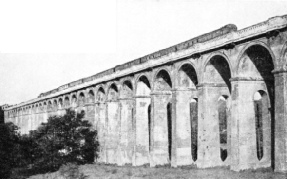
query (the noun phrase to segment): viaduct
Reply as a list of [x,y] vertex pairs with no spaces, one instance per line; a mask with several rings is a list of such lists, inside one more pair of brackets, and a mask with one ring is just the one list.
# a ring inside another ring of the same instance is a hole
[[64,114],[66,108],[71,108],[77,111],[85,110],[86,114],[85,118],[91,122],[98,131],[100,146],[98,162],[121,165],[130,164],[136,166],[148,164],[152,167],[169,164],[173,167],[188,165],[195,165],[200,168],[227,166],[236,171],[269,167],[273,167],[275,171],[287,172],[287,44],[287,15],[270,18],[265,21],[240,30],[235,25],[229,24],[217,30],[207,33],[171,47],[156,52],[88,77],[66,84],[47,92],[40,94],[37,98],[18,104],[4,107],[5,113],[5,122],[11,121],[20,127],[21,134],[35,129],[50,116]]

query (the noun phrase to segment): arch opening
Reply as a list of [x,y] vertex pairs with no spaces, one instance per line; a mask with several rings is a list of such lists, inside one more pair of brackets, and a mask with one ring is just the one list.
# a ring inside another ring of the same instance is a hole
[[133,87],[131,81],[127,80],[123,83],[124,85],[124,87],[125,85],[128,89],[133,90]]
[[106,115],[107,107],[105,101],[106,103],[106,95],[103,86],[101,86],[95,90],[95,118],[94,123],[97,129],[98,133],[98,137],[100,146],[99,157],[100,161],[107,162],[106,150],[105,147],[107,127]]
[[138,81],[137,84],[136,95],[141,96],[149,96],[151,91],[151,87],[149,81],[146,76],[141,76]]
[[210,59],[205,68],[204,78],[204,82],[211,83],[219,83],[226,84],[229,90],[230,93],[231,91],[231,82],[230,84],[231,73],[229,65],[227,61],[223,56],[219,55],[215,55]]
[[[230,83],[231,75],[231,69],[229,65],[228,60],[224,56],[220,55],[216,55],[212,56],[206,65],[203,82],[208,84],[208,88],[205,89],[209,95],[205,96],[206,104],[207,111],[211,111],[205,115],[211,120],[217,121],[209,126],[209,130],[214,131],[216,138],[216,142],[209,144],[215,146],[213,152],[215,152],[220,158],[222,162],[225,162],[227,158],[231,148],[231,143],[229,142],[231,139],[231,129],[228,125],[229,121],[229,117],[230,115],[228,110],[232,104],[228,103],[228,99],[231,94],[232,89],[231,88],[231,81]],[[210,140],[215,135],[210,135]]]
[[192,158],[194,162],[197,160],[197,153],[198,143],[197,139],[198,133],[198,105],[197,98],[196,100],[195,98],[191,100],[190,105],[190,116],[191,134],[191,150]]
[[220,147],[220,156],[222,161],[225,161],[228,155],[227,146],[227,139],[228,141],[227,134],[227,116],[228,112],[227,107],[227,100],[228,96],[220,96],[220,98],[218,100],[218,111],[219,129]]
[[80,106],[84,106],[85,104],[85,96],[83,92],[82,91],[79,95],[79,101],[78,99],[79,105]]
[[[153,131],[153,152],[157,153],[157,151],[161,151],[165,148],[165,156],[167,160],[163,159],[159,162],[162,164],[169,164],[172,160],[172,117],[173,119],[172,112],[172,97],[171,93],[172,87],[172,82],[169,74],[166,70],[162,69],[156,74],[154,80],[153,91],[155,95],[153,95],[153,101],[152,105],[153,109],[153,129],[158,129]],[[163,156],[159,154],[155,154],[155,158],[156,157],[162,158]],[[156,143],[161,143],[161,146],[157,146]]]
[[169,73],[165,70],[161,70],[157,73],[154,85],[154,89],[158,91],[166,90],[170,90],[172,87],[172,83]]
[[39,112],[43,112],[43,107],[41,102],[39,105]]
[[96,98],[98,102],[105,102],[105,92],[103,88],[101,86],[98,90]]
[[57,111],[58,108],[58,104],[56,99],[55,98],[53,105],[53,110],[56,111]]
[[[133,125],[133,128],[135,128],[136,134],[136,141],[137,141],[139,145],[144,146],[143,151],[136,151],[136,155],[141,156],[136,159],[137,163],[142,165],[145,164],[150,163],[150,153],[152,149],[152,137],[151,139],[152,128],[151,123],[152,125],[151,112],[151,95],[150,97],[151,90],[151,86],[147,76],[143,75],[142,75],[136,80],[135,87],[135,116],[134,121],[135,119],[135,125]],[[144,155],[141,154],[144,152]]]
[[190,157],[194,163],[197,159],[197,136],[198,132],[197,129],[198,121],[197,123],[198,113],[198,108],[197,97],[198,95],[197,90],[198,80],[196,71],[192,64],[188,63],[183,63],[178,70],[176,78],[176,88],[178,89],[176,97],[177,98],[176,109],[177,110],[176,114],[176,118],[182,119],[176,121],[177,134],[179,142],[184,144],[177,148],[185,148],[183,149],[189,148],[191,153],[186,154],[186,157]]
[[36,113],[39,113],[39,105],[37,103],[35,107],[36,109]]
[[59,103],[59,108],[62,109],[63,107],[63,99],[61,98],[59,98],[59,102],[58,105]]
[[171,162],[172,154],[172,103],[169,102],[167,105],[167,124],[168,140],[168,151],[169,159]]
[[43,105],[43,112],[48,110],[48,107],[46,102],[44,102]]
[[241,77],[245,77],[250,78],[256,80],[263,80],[266,85],[270,101],[271,101],[271,105],[273,105],[274,97],[274,76],[272,73],[273,69],[274,71],[274,66],[271,54],[269,52],[266,48],[260,45],[254,45],[250,47],[242,54],[238,68],[238,75]]
[[50,101],[49,100],[48,105],[47,107],[50,112],[52,109],[52,102]]
[[264,154],[264,130],[263,132],[265,126],[264,125],[264,121],[266,125],[266,123],[269,119],[269,115],[268,110],[269,112],[268,105],[269,107],[268,97],[267,93],[261,90],[260,90],[256,92],[253,97],[254,103],[255,122],[256,140],[256,149],[257,157],[259,161],[263,158]]
[[195,90],[197,83],[198,85],[198,81],[196,72],[194,68],[191,64],[183,64],[179,70],[178,75],[178,83],[180,87],[190,88],[194,88]]
[[254,136],[256,136],[256,154],[259,161],[263,158],[268,159],[268,163],[270,160],[271,167],[274,168],[275,164],[275,133],[274,98],[274,91],[275,87],[274,82],[274,76],[271,72],[274,70],[274,66],[272,56],[269,50],[261,45],[257,44],[249,47],[245,50],[240,59],[238,66],[238,76],[244,78],[248,79],[254,84],[249,84],[256,91],[249,94],[252,99],[254,104],[250,105],[250,107],[253,107],[253,115],[251,119],[254,120],[255,126],[255,132]]
[[66,109],[67,108],[70,107],[70,102],[69,97],[65,97],[64,105]]
[[148,109],[148,113],[147,111],[148,115],[148,132],[149,146],[149,153],[151,150],[151,106],[149,103]]
[[94,103],[95,99],[93,90],[90,90],[88,94],[88,102],[90,103]]
[[76,95],[73,95],[72,98],[72,107],[76,107],[77,105],[77,99]]
[[122,91],[122,97],[125,98],[129,98],[133,96],[133,87],[131,81],[127,80],[125,82],[124,80]]
[[110,87],[108,91],[108,100],[117,100],[118,98],[118,89],[116,85],[115,84],[114,82]]

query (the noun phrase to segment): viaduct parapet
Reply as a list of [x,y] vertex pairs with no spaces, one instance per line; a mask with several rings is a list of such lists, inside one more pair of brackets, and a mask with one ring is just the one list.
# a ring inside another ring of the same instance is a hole
[[46,122],[49,116],[64,114],[66,108],[72,108],[77,111],[85,110],[86,114],[85,118],[91,122],[98,131],[100,146],[98,162],[121,165],[130,164],[137,166],[147,164],[153,166],[169,164],[174,167],[188,165],[195,165],[200,168],[227,166],[236,171],[240,170],[273,167],[276,171],[287,172],[287,47],[287,15],[270,19],[238,31],[236,25],[227,25],[219,29],[171,47],[156,52],[99,73],[90,77],[81,79],[61,86],[50,91],[40,94],[38,98],[11,106],[3,106],[5,113],[5,122],[11,121],[20,127],[21,133],[27,133],[31,130],[35,130],[42,122]]

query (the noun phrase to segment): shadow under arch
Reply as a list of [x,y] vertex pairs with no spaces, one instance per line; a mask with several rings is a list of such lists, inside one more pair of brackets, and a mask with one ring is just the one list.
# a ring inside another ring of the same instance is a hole
[[101,85],[101,87],[99,87],[96,93],[96,101],[99,102],[105,102],[106,100],[106,94],[104,89]]
[[204,77],[203,81],[205,82],[214,83],[222,83],[222,82],[226,84],[228,88],[230,93],[231,93],[231,81],[230,83],[231,75],[231,69],[227,59],[223,56],[218,54],[211,57],[206,64],[204,68],[204,72],[203,77]]
[[163,69],[162,69],[160,70],[159,70],[155,76],[154,81],[154,90],[160,90],[158,91],[165,90],[170,90],[172,87],[172,82],[170,76],[170,75],[167,70]]
[[124,98],[130,98],[132,97],[134,92],[134,88],[132,82],[129,80],[125,80],[122,84],[122,88],[120,92],[121,93],[120,96]]
[[119,95],[118,97],[119,94],[117,93],[119,92],[118,88],[115,83],[112,83],[109,87],[107,93],[107,99],[110,100],[114,100],[118,99]]
[[263,81],[266,86],[266,89],[270,106],[269,110],[271,117],[271,134],[267,134],[271,136],[271,166],[274,170],[275,164],[275,114],[274,110],[275,104],[275,86],[274,82],[275,82],[274,76],[272,72],[274,70],[275,66],[274,62],[273,55],[268,48],[260,44],[255,44],[247,46],[242,52],[238,63],[237,70],[237,74],[239,77],[248,79],[252,80]]
[[197,73],[194,67],[194,66],[189,63],[184,63],[186,64],[181,65],[179,69],[178,70],[178,77],[177,75],[178,85],[179,87],[196,88],[196,87],[198,84],[198,80]]
[[149,79],[144,75],[140,76],[136,82],[136,89],[135,91],[136,95],[141,96],[148,96],[150,95],[151,87]]
[[94,103],[95,99],[95,97],[94,92],[91,88],[88,93],[88,103]]

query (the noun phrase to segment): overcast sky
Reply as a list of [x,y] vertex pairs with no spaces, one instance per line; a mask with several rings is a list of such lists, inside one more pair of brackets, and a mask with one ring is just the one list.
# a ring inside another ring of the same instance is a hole
[[287,0],[271,0],[267,1],[261,0],[212,0],[208,1],[200,0],[105,0],[98,1],[92,0],[51,0],[47,1],[37,0],[0,0],[0,104],[13,104],[35,98],[41,93],[78,79],[92,75],[104,70],[167,47],[171,46],[199,35],[219,28],[230,23],[234,24],[240,29],[266,20],[270,17],[287,14]]

